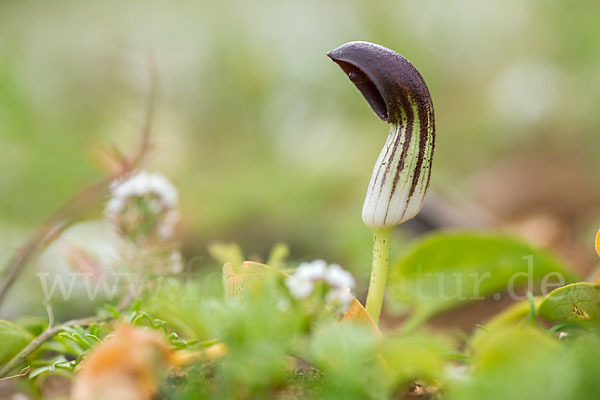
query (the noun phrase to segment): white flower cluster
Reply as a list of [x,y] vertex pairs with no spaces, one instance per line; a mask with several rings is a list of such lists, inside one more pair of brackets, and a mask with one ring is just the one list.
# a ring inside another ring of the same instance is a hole
[[326,302],[332,305],[336,305],[345,309],[353,298],[350,291],[355,285],[355,281],[351,274],[336,264],[329,265],[323,260],[316,260],[309,263],[301,263],[294,274],[286,279],[285,283],[293,296],[299,299],[307,298],[313,292],[315,282],[320,281],[324,281],[329,285],[330,289],[326,297]]
[[149,194],[154,194],[160,202],[157,206],[162,206],[165,208],[176,208],[178,201],[178,193],[176,189],[167,178],[159,174],[151,174],[145,171],[141,171],[132,176],[113,182],[111,186],[112,199],[107,203],[106,212],[109,214],[114,214],[120,212],[124,207],[127,200],[132,197],[142,197]]
[[148,202],[148,209],[156,216],[161,216],[161,222],[158,227],[158,233],[164,239],[168,239],[173,235],[174,227],[178,220],[178,214],[176,210],[178,203],[178,191],[169,180],[162,175],[149,173],[145,171],[140,171],[131,176],[113,182],[111,186],[111,192],[112,196],[106,207],[105,212],[110,221],[116,221],[125,210],[129,201],[133,198],[147,198]]

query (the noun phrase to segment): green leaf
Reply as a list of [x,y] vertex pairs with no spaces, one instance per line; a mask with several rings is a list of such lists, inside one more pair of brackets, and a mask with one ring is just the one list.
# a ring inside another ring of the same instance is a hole
[[85,338],[88,339],[88,342],[93,343],[101,343],[101,339],[97,336],[92,334],[87,334],[86,333]]
[[556,282],[557,276],[548,274],[557,273],[564,278],[564,283],[574,282],[578,279],[565,265],[546,251],[532,247],[523,241],[506,235],[472,232],[434,233],[419,240],[408,249],[401,258],[392,265],[390,273],[389,300],[398,303],[407,304],[416,308],[413,317],[420,322],[434,314],[469,301],[480,300],[493,294],[498,296],[510,289],[539,281],[548,275],[550,282]]
[[597,322],[600,315],[600,286],[596,284],[584,282],[579,282],[559,288],[551,292],[541,303],[538,310],[539,315],[551,321],[558,322],[584,322],[593,321]]
[[63,376],[68,378],[72,378],[74,369],[77,364],[76,360],[68,361],[61,356],[50,364],[39,368],[34,369],[29,375],[29,379],[34,379],[42,375],[52,375]]
[[439,381],[445,374],[445,369],[448,359],[458,360],[462,362],[468,361],[467,357],[456,353],[450,343],[446,343],[446,339],[426,334],[419,333],[418,335],[402,335],[385,337],[381,350],[381,356],[385,363],[387,373],[394,385],[403,385],[415,379],[423,379],[429,382]]
[[[383,371],[371,367],[378,366],[376,352],[378,338],[372,329],[364,325],[331,323],[318,329],[310,338],[308,345],[308,361],[325,374],[328,378],[325,382],[323,398],[333,398],[356,399],[374,398],[365,392],[366,388],[377,388],[377,380]],[[368,376],[374,372],[376,376]],[[333,392],[338,394],[334,397]]]
[[469,342],[469,348],[475,351],[480,347],[482,342],[485,342],[486,338],[489,334],[507,330],[511,328],[521,328],[529,325],[532,320],[532,310],[536,310],[542,300],[541,298],[533,298],[516,302],[505,309],[486,322],[484,329],[480,329],[474,333]]
[[105,304],[104,306],[103,304],[103,312],[104,310],[108,311],[111,316],[115,319],[121,318],[120,317],[120,313],[118,309],[113,306],[109,304]]
[[277,269],[281,269],[284,267],[284,263],[285,259],[289,256],[289,246],[285,243],[276,243],[271,249],[266,265],[270,266],[272,268]]
[[4,364],[11,359],[31,341],[33,340],[33,335],[19,326],[4,320],[0,320],[0,364]]
[[[447,398],[454,400],[471,400],[482,399],[491,400],[514,399],[552,399],[575,398],[566,395],[569,391],[572,382],[569,376],[561,372],[569,369],[561,364],[561,360],[564,356],[563,348],[557,340],[533,327],[528,325],[519,327],[515,326],[492,331],[488,334],[482,334],[480,344],[473,352],[473,370],[467,379],[459,379],[449,384]],[[557,382],[556,388],[551,382]]]
[[235,271],[236,270],[241,267],[241,266],[244,261],[244,256],[242,251],[240,247],[235,243],[212,242],[208,247],[209,254],[216,260],[222,264],[230,263],[233,267]]

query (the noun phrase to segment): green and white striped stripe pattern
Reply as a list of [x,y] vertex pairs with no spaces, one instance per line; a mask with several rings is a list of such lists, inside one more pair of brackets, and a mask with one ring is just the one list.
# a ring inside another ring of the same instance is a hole
[[373,171],[362,212],[362,219],[369,227],[382,228],[396,225],[412,218],[420,211],[429,184],[432,160],[435,141],[433,113],[430,103],[423,109],[414,104],[410,109],[401,111],[400,123],[392,124],[386,143],[379,156]]

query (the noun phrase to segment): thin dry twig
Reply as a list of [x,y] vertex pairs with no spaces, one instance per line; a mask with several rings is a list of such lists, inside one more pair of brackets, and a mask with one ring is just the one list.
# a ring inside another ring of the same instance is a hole
[[19,372],[20,373],[14,375],[2,378],[0,378],[0,381],[4,381],[21,377],[26,376],[29,372],[31,368],[32,367],[28,366],[24,368]]
[[45,223],[39,228],[34,235],[25,242],[15,253],[4,270],[4,277],[0,285],[0,304],[1,304],[13,283],[14,283],[27,264],[40,253],[40,251],[51,243],[68,227],[87,213],[92,207],[96,205],[98,200],[103,198],[108,191],[110,180],[106,180],[86,188],[63,206]]
[[150,65],[150,89],[146,107],[144,124],[142,129],[140,143],[135,153],[128,159],[124,159],[121,170],[114,176],[108,176],[103,180],[84,189],[56,211],[54,215],[43,224],[37,230],[14,254],[4,269],[3,278],[0,284],[0,306],[11,287],[23,271],[26,265],[36,257],[42,250],[59,237],[61,233],[70,226],[90,213],[109,193],[111,181],[125,175],[139,167],[145,159],[151,147],[150,141],[157,89],[157,72],[151,59]]

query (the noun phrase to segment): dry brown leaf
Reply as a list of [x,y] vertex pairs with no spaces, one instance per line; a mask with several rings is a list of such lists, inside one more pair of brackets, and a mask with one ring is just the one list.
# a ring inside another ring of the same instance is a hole
[[159,380],[166,371],[167,367],[177,361],[164,336],[158,332],[143,328],[135,328],[126,324],[121,324],[116,329],[114,335],[94,349],[89,356],[84,359],[75,380],[71,396],[72,400],[151,400],[157,392]]
[[363,306],[355,297],[351,302],[343,316],[341,322],[356,322],[362,324],[368,325],[381,337],[381,332],[375,323],[372,318]]

